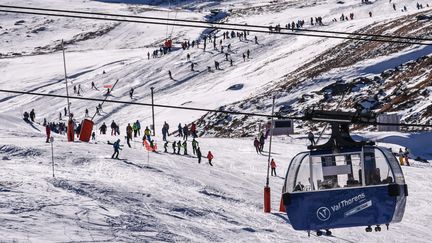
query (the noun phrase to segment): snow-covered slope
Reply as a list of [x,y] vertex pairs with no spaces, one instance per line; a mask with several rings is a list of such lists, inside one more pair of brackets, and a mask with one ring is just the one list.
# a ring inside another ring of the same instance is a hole
[[[432,168],[414,163],[415,167],[403,167],[410,191],[403,223],[391,225],[390,230],[377,233],[365,233],[363,228],[340,229],[334,230],[335,237],[326,238],[308,237],[306,233],[294,231],[286,220],[286,216],[278,211],[283,176],[291,158],[298,152],[305,150],[306,138],[286,139],[278,138],[274,144],[273,153],[278,165],[278,177],[271,177],[272,201],[273,212],[267,215],[262,212],[262,199],[267,157],[256,154],[249,139],[234,139],[200,138],[200,145],[203,151],[211,150],[215,156],[213,168],[204,160],[200,165],[193,156],[174,155],[170,153],[146,153],[138,139],[132,142],[132,148],[124,147],[118,160],[109,159],[113,147],[106,144],[107,140],[114,140],[111,136],[98,135],[97,141],[90,143],[67,143],[64,137],[55,135],[54,150],[55,178],[52,178],[52,170],[50,144],[44,143],[44,134],[35,129],[43,130],[42,126],[37,125],[33,128],[23,121],[9,116],[1,115],[8,128],[0,128],[1,139],[0,150],[2,157],[2,177],[0,181],[0,213],[3,225],[0,229],[1,241],[61,242],[66,241],[118,242],[122,241],[179,242],[272,242],[276,241],[315,242],[344,242],[348,241],[365,242],[427,242],[431,236],[429,229],[431,196],[429,179],[432,174]],[[176,138],[170,137],[170,142]]]

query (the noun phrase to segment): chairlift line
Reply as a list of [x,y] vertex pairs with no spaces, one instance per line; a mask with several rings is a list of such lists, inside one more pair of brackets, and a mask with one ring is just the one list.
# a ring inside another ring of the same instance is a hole
[[[196,20],[178,19],[174,19],[157,17],[137,16],[118,14],[113,14],[93,12],[78,11],[74,10],[54,9],[43,8],[29,7],[6,5],[0,5],[1,8],[9,8],[16,9],[33,10],[53,12],[73,13],[80,14],[87,14],[105,16],[115,17],[134,18],[138,19],[159,20],[165,21],[190,23],[203,24],[207,24],[214,28],[214,25],[225,26],[242,27],[246,26],[242,24],[230,23],[223,23],[202,21]],[[432,41],[432,38],[422,38],[418,37],[387,35],[374,34],[354,33],[338,31],[332,31],[311,29],[307,29],[295,28],[294,31],[310,32],[332,34],[346,35],[350,35],[366,37],[375,37],[397,39],[409,40],[424,41]],[[267,34],[269,26],[257,25],[249,25],[248,23],[247,27],[265,29]],[[278,32],[272,32],[276,34]]]
[[[389,43],[402,44],[417,45],[432,46],[432,43],[419,42],[415,41],[410,41],[409,40],[413,38],[402,38],[408,41],[400,40],[382,39],[370,38],[366,38],[346,36],[339,36],[310,34],[293,32],[271,32],[264,30],[250,29],[250,27],[246,28],[238,27],[234,28],[221,26],[220,22],[218,28],[209,23],[205,22],[201,23],[207,25],[195,25],[179,23],[176,23],[181,21],[177,19],[177,22],[170,23],[156,22],[138,20],[130,19],[124,19],[104,17],[100,17],[79,15],[74,15],[55,13],[34,12],[28,11],[8,10],[4,9],[0,9],[0,12],[24,14],[59,17],[72,18],[86,19],[108,21],[127,22],[132,23],[136,23],[158,25],[167,25],[184,27],[195,28],[200,28],[204,29],[211,28],[223,30],[240,31],[244,31],[260,33],[286,35],[301,36],[314,37],[336,39],[350,40],[367,41]],[[96,13],[88,13],[84,12],[81,14],[86,14],[99,15]],[[105,16],[111,16],[108,14],[102,14]],[[347,33],[347,34],[351,35],[354,33]],[[367,37],[374,37],[372,36],[364,36]],[[385,38],[383,36],[379,38]]]
[[[101,102],[135,105],[152,107],[151,106],[163,108],[184,110],[188,110],[209,112],[229,114],[271,118],[282,119],[288,119],[305,121],[318,122],[341,122],[340,119],[326,119],[325,121],[321,118],[313,118],[304,116],[300,117],[296,116],[283,116],[278,114],[273,116],[268,114],[245,112],[231,111],[210,109],[191,107],[174,106],[172,105],[155,104],[153,105],[148,103],[134,102],[129,101],[113,100],[93,98],[72,96],[69,96],[69,99],[82,100]],[[423,124],[391,123],[373,122],[369,121],[353,120],[349,121],[347,120],[343,120],[345,124],[369,125],[374,126],[380,125],[389,126],[417,127],[432,128],[432,124]],[[49,97],[60,98],[67,98],[67,95],[61,95],[41,93],[23,91],[0,89],[0,92],[17,94]]]

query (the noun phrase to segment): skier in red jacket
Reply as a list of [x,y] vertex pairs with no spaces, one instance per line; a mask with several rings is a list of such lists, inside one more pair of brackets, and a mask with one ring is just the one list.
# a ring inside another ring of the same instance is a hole
[[[272,176],[277,176],[276,171],[276,164],[273,158],[272,159],[270,165],[271,163],[271,174]],[[274,172],[274,175],[273,174]]]
[[211,162],[214,157],[212,153],[210,152],[212,151],[209,151],[207,157],[210,165],[213,166],[213,164]]
[[47,124],[46,127],[46,137],[47,135],[46,143],[49,143],[50,141],[49,142],[50,138],[51,130],[49,124]]

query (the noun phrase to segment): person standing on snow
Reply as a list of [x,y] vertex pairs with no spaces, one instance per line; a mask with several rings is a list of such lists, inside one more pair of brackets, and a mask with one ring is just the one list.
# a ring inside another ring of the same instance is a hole
[[129,92],[130,98],[133,99],[134,88],[131,88]]
[[196,150],[196,153],[198,160],[199,165],[201,162],[202,153],[201,152],[199,146]]
[[130,148],[131,148],[130,141],[131,139],[132,141],[132,132],[133,130],[131,125],[130,124],[129,122],[126,128],[126,133],[127,143]]
[[164,144],[164,152],[167,153],[168,151],[167,150],[169,142],[167,140]]
[[133,133],[135,138],[137,137],[137,132],[138,130],[136,122],[134,122],[132,126]]
[[49,139],[50,141],[51,129],[50,127],[47,123],[46,128],[46,134],[47,140],[46,138],[46,143],[49,143],[50,142]]
[[182,147],[180,139],[177,143],[177,154],[180,154],[180,148]]
[[147,125],[146,128],[144,132],[144,135],[150,143],[151,140],[151,131],[148,127]]
[[399,162],[401,166],[404,165],[404,154],[402,150],[402,148],[401,147],[398,154],[399,160]]
[[212,151],[208,151],[208,153],[207,158],[210,165],[213,166],[213,164],[211,163],[214,157],[212,153],[210,152]]
[[183,137],[183,130],[181,124],[182,123],[179,123],[178,128],[178,135],[179,137]]
[[261,134],[259,142],[260,142],[260,147],[259,147],[261,154],[263,151],[264,146],[265,142],[265,139],[264,134]]
[[107,127],[104,121],[100,128],[99,131],[100,129],[100,134],[106,134]]
[[260,143],[256,137],[255,136],[254,142],[254,146],[256,150],[257,154],[261,154],[260,145]]
[[176,143],[175,140],[172,144],[173,152],[174,155],[176,152]]
[[30,119],[33,123],[35,120],[35,112],[33,108],[30,113]]
[[191,136],[194,138],[197,138],[197,133],[196,129],[197,131],[196,124],[193,122],[192,121],[190,132],[191,132]]
[[111,127],[112,131],[111,129],[111,136],[115,136],[116,134],[116,128],[117,126],[115,122],[113,121],[115,120],[113,120],[110,127]]
[[199,144],[199,142],[194,139],[196,138],[193,138],[192,143],[193,153],[195,156],[197,148]]
[[185,140],[182,145],[184,149],[184,155],[188,155],[187,150],[187,141]]
[[270,165],[271,163],[271,175],[273,176],[277,176],[276,171],[276,164],[273,158],[272,159]]
[[166,141],[167,131],[166,132],[166,128],[164,125],[162,128],[163,141]]
[[95,140],[95,135],[96,137],[95,132],[92,132],[92,136],[91,134],[92,138],[92,140]]
[[310,141],[312,146],[315,146],[316,143],[314,139],[314,134],[310,131],[309,130],[308,137],[309,141]]
[[113,158],[118,159],[120,147],[120,139],[119,139],[113,144],[114,152],[111,158],[113,159],[115,159]]
[[138,136],[141,136],[140,133],[141,126],[139,121],[138,120],[134,123],[136,124],[137,132]]
[[407,166],[410,166],[409,159],[409,154],[410,154],[407,147],[405,147],[405,150],[403,155],[405,162]]
[[187,126],[187,124],[185,124],[183,128],[183,139],[186,140],[187,140],[189,134],[189,130]]

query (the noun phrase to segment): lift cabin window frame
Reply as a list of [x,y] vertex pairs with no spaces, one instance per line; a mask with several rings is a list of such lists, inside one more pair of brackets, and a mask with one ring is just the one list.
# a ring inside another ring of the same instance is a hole
[[352,152],[333,154],[329,153],[325,154],[318,154],[314,155],[310,154],[309,159],[311,185],[312,191],[317,191],[333,189],[339,189],[365,186],[362,184],[363,164],[362,151],[355,151],[357,152]]
[[373,186],[393,183],[394,173],[392,166],[387,163],[388,157],[383,150],[372,147],[363,147],[361,150],[353,152],[339,153],[335,154],[329,153],[315,154],[309,153],[310,183],[310,187],[312,191],[316,191],[336,189],[347,189],[357,187]]

